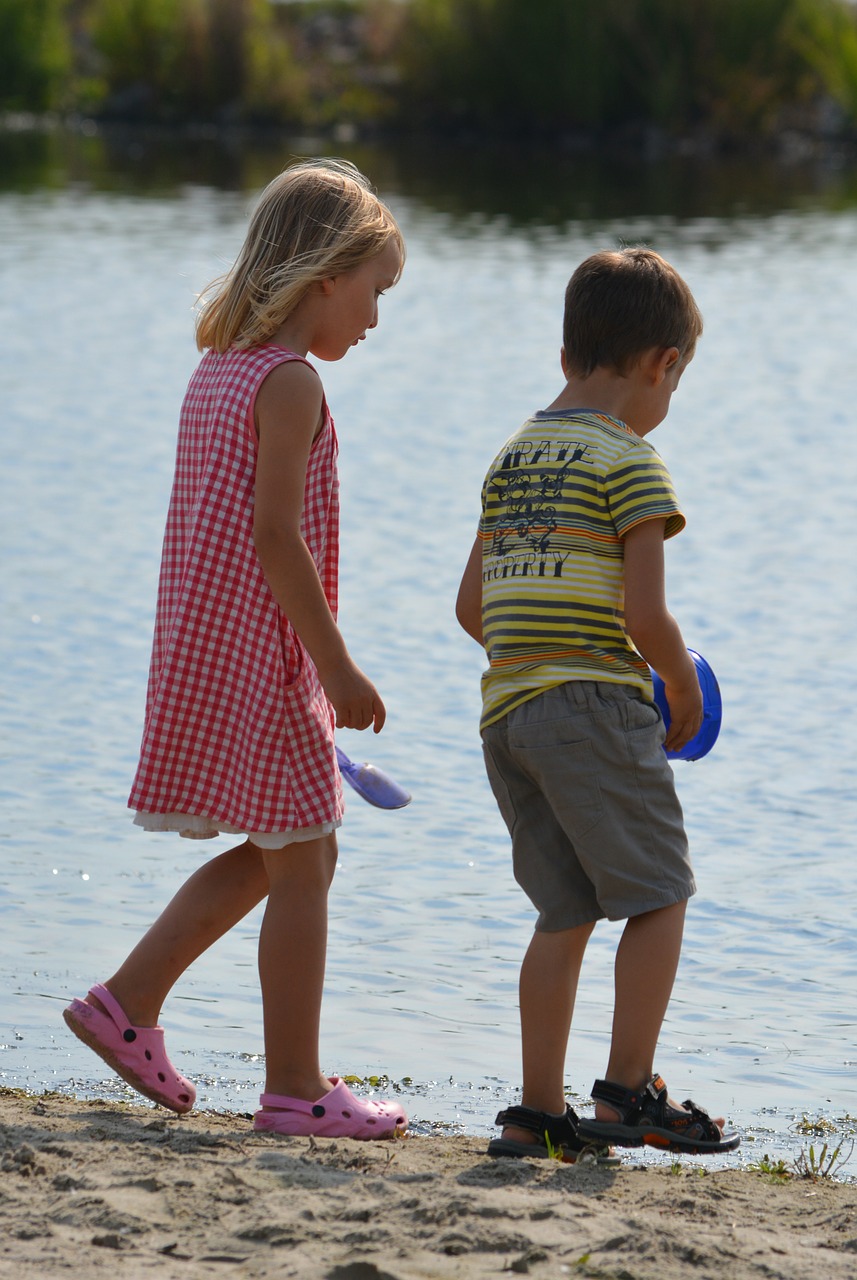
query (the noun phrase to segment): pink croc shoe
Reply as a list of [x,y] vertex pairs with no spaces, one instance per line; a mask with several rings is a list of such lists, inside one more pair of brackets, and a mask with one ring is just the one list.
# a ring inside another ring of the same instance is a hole
[[161,1027],[147,1028],[132,1026],[118,1003],[106,987],[96,983],[89,992],[105,1007],[106,1013],[80,999],[75,999],[63,1012],[64,1020],[73,1032],[96,1053],[125,1081],[146,1097],[180,1114],[190,1111],[196,1098],[196,1090],[190,1082],[180,1075],[167,1058],[164,1045],[164,1032]]
[[330,1081],[334,1088],[314,1103],[275,1094],[262,1094],[260,1100],[263,1107],[279,1108],[271,1111],[260,1110],[255,1113],[254,1128],[256,1132],[269,1132],[283,1135],[339,1138],[344,1137],[366,1140],[390,1137],[407,1129],[408,1120],[405,1111],[397,1102],[356,1099],[342,1079],[331,1076]]

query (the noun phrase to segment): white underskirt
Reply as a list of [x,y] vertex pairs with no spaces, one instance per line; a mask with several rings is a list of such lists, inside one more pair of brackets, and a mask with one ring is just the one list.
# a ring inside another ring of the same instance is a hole
[[242,830],[209,818],[181,813],[155,814],[137,811],[133,819],[134,823],[147,831],[170,832],[189,839],[210,839],[222,835],[243,835],[257,847],[268,850],[280,849],[289,844],[313,840],[332,833],[341,825],[341,820],[284,832],[251,832]]

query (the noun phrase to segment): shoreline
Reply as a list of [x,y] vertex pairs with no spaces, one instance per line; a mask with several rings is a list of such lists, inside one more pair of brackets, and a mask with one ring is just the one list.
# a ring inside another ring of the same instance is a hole
[[770,131],[748,134],[725,134],[705,125],[692,132],[671,133],[654,125],[562,130],[552,133],[536,130],[515,135],[469,126],[431,128],[426,122],[413,129],[371,120],[347,119],[324,122],[314,119],[268,122],[184,116],[176,118],[102,113],[73,109],[62,111],[34,111],[0,109],[0,135],[56,134],[109,141],[127,138],[143,141],[192,144],[211,143],[226,147],[237,144],[278,145],[300,139],[324,146],[379,146],[393,150],[417,147],[427,153],[439,148],[451,151],[530,155],[534,146],[562,157],[613,156],[615,160],[631,154],[649,161],[668,158],[713,162],[740,159],[764,159],[787,166],[833,158],[853,158],[857,153],[857,129],[825,129],[807,121],[789,121]]
[[420,1136],[373,1142],[287,1138],[253,1133],[245,1115],[200,1111],[178,1118],[158,1107],[2,1089],[0,1093],[0,1184],[4,1229],[0,1247],[0,1276],[121,1275],[123,1280],[146,1277],[295,1276],[305,1280],[477,1280],[506,1271],[551,1278],[570,1274],[607,1280],[749,1280],[799,1280],[816,1273],[828,1280],[852,1280],[857,1272],[857,1185],[824,1178],[778,1181],[749,1169],[706,1169],[704,1157],[684,1157],[670,1165],[634,1165],[634,1152],[625,1152],[621,1168],[561,1164],[552,1160],[493,1160],[486,1157],[484,1137]]

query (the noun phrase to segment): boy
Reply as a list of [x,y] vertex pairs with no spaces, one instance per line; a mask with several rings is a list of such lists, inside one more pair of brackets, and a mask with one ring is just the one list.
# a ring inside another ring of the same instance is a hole
[[[663,744],[678,750],[696,734],[702,721],[702,699],[695,668],[664,596],[664,541],[685,527],[667,470],[645,437],[662,421],[703,328],[700,314],[685,281],[658,254],[643,248],[596,253],[576,269],[566,292],[561,364],[567,383],[549,409],[537,413],[503,446],[484,480],[479,532],[463,576],[456,609],[459,622],[487,651],[481,730],[489,781],[512,838],[514,875],[540,914],[519,976],[524,1078],[522,1104],[498,1115],[503,1134],[488,1145],[491,1156],[547,1155],[549,1144],[572,1154],[593,1145],[650,1145],[696,1153],[730,1150],[741,1141],[694,1104],[674,1105],[652,1062],[679,960],[686,901],[695,891],[681,811]],[[627,920],[617,952],[613,1032],[606,1077],[594,1084],[595,1120],[579,1120],[563,1096],[564,1062],[581,962],[595,922],[604,917]],[[649,663],[663,678],[672,719],[667,737],[653,695]]]

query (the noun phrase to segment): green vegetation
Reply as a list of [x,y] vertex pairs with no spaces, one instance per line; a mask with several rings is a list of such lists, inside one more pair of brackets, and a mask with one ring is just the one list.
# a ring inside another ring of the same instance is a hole
[[827,1178],[832,1178],[848,1161],[853,1151],[853,1142],[849,1151],[843,1155],[841,1143],[831,1151],[826,1141],[818,1152],[812,1144],[807,1150],[801,1150],[795,1162],[795,1172],[797,1177],[815,1182]]
[[71,66],[72,57],[70,32],[65,20],[68,8],[64,0],[0,0],[0,106],[14,110],[43,111],[60,105],[60,96]]
[[790,1165],[781,1158],[774,1162],[766,1153],[757,1161],[747,1165],[749,1171],[763,1176],[772,1183],[781,1184],[796,1178],[815,1182],[826,1179],[833,1179],[849,1161],[853,1151],[854,1143],[852,1142],[849,1150],[843,1154],[844,1144],[840,1143],[832,1150],[826,1141],[818,1151],[812,1144],[806,1149],[802,1148]]
[[[822,70],[820,55],[810,62],[807,46],[815,0],[681,0],[541,0],[538,7],[517,0],[412,0],[404,67],[405,92],[416,111],[450,125],[499,128],[513,134],[544,129],[578,131],[655,127],[674,134],[705,128],[722,135],[770,129],[783,106],[808,102],[824,88],[830,69]],[[841,21],[857,32],[853,11],[838,0],[822,0]],[[842,31],[832,28],[829,42],[817,28],[814,38],[834,62]]]
[[791,1180],[794,1175],[793,1167],[781,1158],[773,1162],[769,1155],[764,1154],[759,1160],[751,1163],[747,1167],[749,1172],[758,1174],[775,1184],[783,1184]]
[[141,113],[159,118],[287,118],[299,114],[303,93],[302,75],[295,65],[286,36],[275,26],[273,9],[268,0],[92,0],[87,15],[87,30],[102,73],[105,103],[116,113]]
[[364,0],[27,0],[0,0],[0,110],[84,112],[99,117],[158,121],[343,126],[526,138],[696,136],[727,142],[771,134],[785,127],[835,127],[844,134],[857,128],[857,6],[849,0],[584,0]]
[[808,66],[814,69],[826,91],[841,108],[852,124],[857,118],[857,23],[854,19],[854,11],[837,0],[804,0],[795,36],[796,48]]

